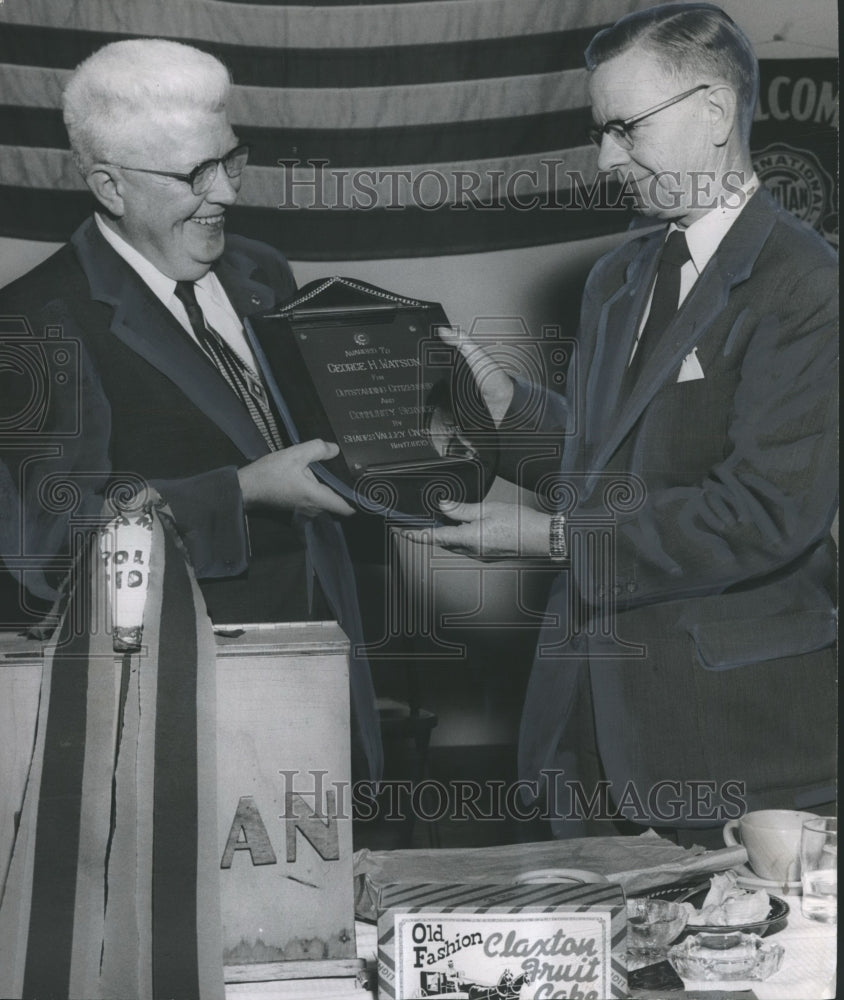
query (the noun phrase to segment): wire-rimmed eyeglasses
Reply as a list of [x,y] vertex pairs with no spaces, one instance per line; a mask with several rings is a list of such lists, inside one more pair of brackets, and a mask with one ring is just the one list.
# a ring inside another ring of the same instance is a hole
[[222,165],[229,179],[239,177],[247,164],[250,148],[249,144],[240,144],[221,157],[209,159],[199,164],[188,173],[183,173],[147,168],[143,168],[114,163],[112,165],[127,170],[172,178],[188,184],[195,195],[202,195],[208,192],[213,185],[219,165]]
[[606,122],[602,125],[596,125],[589,129],[588,136],[597,146],[601,146],[604,136],[609,135],[619,146],[630,151],[634,145],[634,139],[631,133],[632,129],[644,120],[669,107],[710,86],[709,84],[700,84],[641,113],[626,119],[613,119]]

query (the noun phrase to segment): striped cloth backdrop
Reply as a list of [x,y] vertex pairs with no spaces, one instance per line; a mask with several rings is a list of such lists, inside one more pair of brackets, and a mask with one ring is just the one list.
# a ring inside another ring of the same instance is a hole
[[70,157],[59,108],[61,89],[71,69],[103,43],[132,36],[162,36],[187,42],[214,53],[228,65],[236,84],[230,110],[237,134],[253,148],[238,207],[230,211],[232,230],[266,240],[295,260],[406,257],[496,249],[578,239],[625,228],[625,212],[594,212],[573,202],[571,172],[582,172],[588,185],[595,179],[596,159],[585,135],[590,122],[582,51],[597,29],[652,0],[396,0],[386,3],[241,3],[228,0],[84,0],[16,0],[0,5],[0,137],[0,236],[63,242],[92,205]]
[[[0,873],[0,996],[36,1000],[164,998],[220,1000],[224,997],[216,831],[215,650],[210,622],[168,513],[152,507],[115,529],[109,558],[96,549],[96,537],[79,559],[62,623],[45,659],[34,752],[10,865]],[[105,592],[131,595],[131,589],[146,589],[142,637],[135,628],[131,648],[116,652],[126,631],[113,628]]]
[[[192,0],[6,0],[0,7],[0,237],[63,242],[91,209],[92,202],[70,158],[60,112],[60,92],[71,69],[99,46],[124,37],[157,36],[184,41],[216,54],[229,66],[236,84],[230,110],[238,135],[254,147],[238,206],[230,210],[231,230],[265,240],[296,261],[388,259],[490,251],[578,240],[622,231],[631,220],[628,211],[594,211],[596,158],[585,137],[590,120],[582,52],[595,31],[626,13],[653,5],[654,0],[393,0],[387,2]],[[792,210],[837,244],[837,74],[835,58],[766,58],[763,45],[761,98],[753,142],[767,186]],[[766,1],[737,3],[725,4],[749,32],[764,19]]]

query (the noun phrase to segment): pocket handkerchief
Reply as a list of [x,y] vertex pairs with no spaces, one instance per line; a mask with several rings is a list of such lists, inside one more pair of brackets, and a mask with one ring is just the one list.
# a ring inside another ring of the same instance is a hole
[[702,379],[705,377],[703,370],[697,357],[697,348],[694,348],[683,360],[677,380],[678,383],[688,381]]

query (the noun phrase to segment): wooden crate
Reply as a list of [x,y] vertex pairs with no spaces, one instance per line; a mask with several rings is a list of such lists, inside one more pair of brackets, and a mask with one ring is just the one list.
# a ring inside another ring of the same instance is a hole
[[[354,936],[348,664],[348,640],[335,622],[248,626],[217,638],[218,772],[218,832],[225,977],[230,982],[354,973],[357,967]],[[0,868],[5,872],[33,746],[41,675],[42,644],[14,636],[0,635]]]

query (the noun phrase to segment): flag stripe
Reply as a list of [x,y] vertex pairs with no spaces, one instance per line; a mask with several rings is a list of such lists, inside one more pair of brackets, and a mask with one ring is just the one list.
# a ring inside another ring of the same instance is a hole
[[23,998],[43,999],[68,997],[71,968],[87,713],[88,661],[88,635],[73,635],[69,614],[63,622],[61,635],[52,666],[52,679],[38,809],[31,906],[23,989]]
[[297,130],[238,126],[238,136],[253,145],[255,154],[250,161],[257,164],[272,165],[280,158],[296,157],[302,160],[316,158],[328,160],[332,166],[344,167],[444,162],[487,159],[498,156],[505,149],[510,156],[583,145],[592,119],[587,108],[500,119],[431,124],[427,126],[341,130],[307,129]]
[[222,922],[220,892],[220,859],[217,827],[218,823],[216,790],[217,786],[217,753],[216,644],[202,596],[195,579],[191,578],[188,584],[192,587],[197,651],[197,779],[199,792],[197,803],[198,848],[197,859],[200,875],[197,881],[197,931],[200,996],[212,1000],[217,993],[222,994],[223,965]]
[[192,38],[277,49],[335,49],[466,41],[512,37],[520,38],[557,31],[610,23],[625,13],[649,5],[651,0],[590,0],[589,5],[541,0],[437,0],[406,6],[390,2],[345,4],[328,10],[298,4],[281,7],[202,0],[186,0],[165,4],[155,0],[88,0],[83,4],[70,4],[49,0],[29,0],[25,3],[7,4],[0,8],[0,19],[8,23],[66,29],[84,29],[106,33],[161,36],[182,40]]
[[18,185],[22,188],[51,189],[77,191],[87,191],[87,186],[76,168],[69,151],[48,149],[7,146],[4,151],[3,159],[0,163],[0,183],[14,185]]
[[[136,548],[135,560],[154,570],[143,609],[144,647],[117,663],[106,608],[106,592],[114,598],[112,626],[141,610],[127,605],[119,583],[88,545],[75,563],[69,598],[58,634],[46,652],[36,746],[8,879],[4,878],[0,908],[0,992],[29,1000],[64,1000],[68,997],[224,998],[216,856],[215,648],[209,620],[168,511],[148,508],[131,523],[124,517],[108,525]],[[201,684],[196,650],[203,649]]]
[[[294,260],[368,259],[485,251],[604,235],[627,225],[628,213],[547,212],[536,206],[535,194],[549,192],[551,208],[568,206],[575,170],[591,185],[596,173],[596,156],[584,137],[591,120],[582,51],[598,27],[652,0],[598,0],[589,4],[550,4],[545,0],[422,0],[412,3],[358,3],[339,6],[242,4],[216,0],[183,0],[177,5],[146,0],[93,0],[69,7],[46,0],[32,0],[27,5],[3,5],[0,68],[0,129],[6,138],[0,162],[0,234],[16,238],[64,241],[93,205],[70,158],[59,111],[61,90],[72,67],[104,42],[122,37],[157,36],[192,42],[221,56],[234,72],[229,112],[237,134],[254,147],[236,208],[229,212],[230,229],[277,244]],[[316,161],[326,188],[314,196]]]
[[[596,30],[592,27],[519,38],[517,45],[512,38],[344,49],[285,49],[282,59],[277,51],[261,46],[246,46],[193,38],[182,39],[222,59],[240,86],[289,87],[355,87],[389,86],[511,76],[529,73],[546,73],[582,67],[584,49]],[[0,60],[6,63],[72,69],[102,45],[136,36],[129,34],[7,24],[0,39]]]
[[[351,0],[303,0],[266,0],[225,0],[225,2],[237,4],[284,8],[293,7],[302,7],[327,8],[348,6]],[[418,4],[430,2],[430,0],[390,0],[394,4]],[[220,0],[212,0],[212,2],[220,2]]]
[[342,129],[408,127],[428,124],[505,118],[587,107],[588,103],[587,74],[583,66],[574,69],[551,73],[531,73],[509,77],[451,81],[447,83],[421,83],[385,88],[369,86],[352,89],[323,87],[314,89],[290,88],[278,89],[234,86],[230,109],[234,122],[252,125],[283,125],[288,128],[320,128]]
[[0,105],[0,134],[9,136],[14,135],[17,145],[29,147],[41,147],[61,149],[70,149],[60,111],[46,108],[37,108],[7,105]]
[[[107,878],[108,850],[102,850],[109,841],[114,819],[114,777],[119,714],[118,661],[115,657],[110,635],[96,634],[90,636],[87,695],[87,710],[79,849],[78,857],[73,942],[69,995],[73,997],[90,995],[89,984],[96,980],[107,904]],[[105,606],[106,596],[103,592],[98,599]]]
[[[597,176],[594,151],[591,146],[504,158],[381,167],[338,168],[317,158],[300,165],[298,159],[285,160],[275,167],[247,167],[242,176],[239,205],[244,207],[283,208],[396,208],[420,206],[429,210],[440,205],[468,206],[470,195],[476,203],[508,200],[526,205],[531,194],[570,186],[573,174],[591,184]],[[0,163],[0,184],[65,191],[88,191],[68,151],[7,146],[5,160]]]
[[[409,208],[399,211],[384,208],[365,211],[307,208],[284,211],[236,206],[227,210],[228,227],[235,231],[286,249],[292,259],[317,260],[376,259],[394,257],[435,256],[548,244],[600,236],[625,229],[632,217],[626,209],[597,212],[571,204],[571,191],[558,191],[550,198],[558,207],[526,211],[508,203],[494,209],[457,211],[448,207],[432,210]],[[92,212],[93,199],[87,192],[30,189],[0,186],[0,235],[14,237],[26,230],[30,238],[52,242],[61,241]]]
[[[492,159],[505,150],[510,157],[584,146],[591,119],[589,110],[583,108],[553,113],[487,121],[472,121],[407,128],[384,128],[341,130],[268,128],[233,124],[239,138],[251,146],[250,165],[275,166],[279,160],[328,161],[331,167],[367,167],[460,162]],[[50,149],[70,149],[59,111],[14,107],[0,105],[0,130],[17,138],[16,146]],[[26,184],[26,177],[17,182]]]
[[[416,84],[399,87],[323,88],[313,89],[297,88],[233,87],[229,108],[233,122],[243,125],[284,127],[290,129],[311,129],[317,124],[324,129],[350,129],[385,127],[408,127],[439,123],[505,118],[587,107],[587,72],[581,68],[557,73],[524,75],[498,79],[455,81],[445,84]],[[8,106],[60,109],[62,89],[70,74],[69,70],[0,64],[0,91]]]
[[159,664],[156,712],[155,773],[153,836],[152,930],[153,934],[153,997],[199,997],[197,925],[198,834],[197,825],[197,639],[195,630],[184,626],[194,618],[193,594],[182,555],[168,531],[165,535],[164,573],[159,640]]

